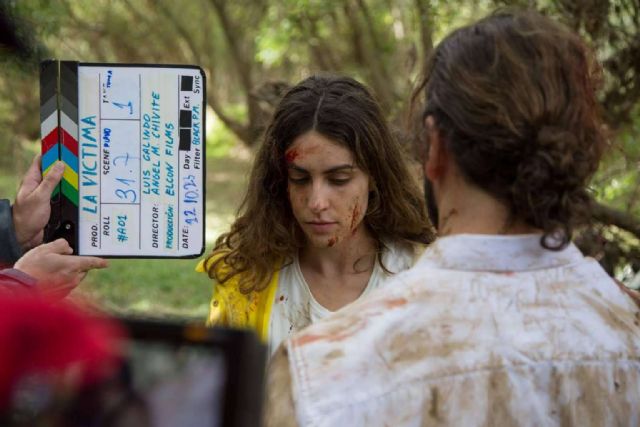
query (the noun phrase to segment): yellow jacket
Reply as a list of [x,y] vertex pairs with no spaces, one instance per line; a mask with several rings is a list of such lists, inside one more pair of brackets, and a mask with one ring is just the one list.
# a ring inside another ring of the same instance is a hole
[[[280,265],[277,265],[267,287],[260,291],[253,291],[248,294],[240,293],[239,286],[240,275],[234,276],[222,285],[214,281],[212,298],[210,302],[209,316],[206,322],[208,326],[219,326],[254,330],[264,343],[268,342],[269,336],[269,328],[272,310],[279,281]],[[413,265],[426,246],[414,244],[412,248],[413,254]],[[207,272],[205,260],[201,260],[196,267],[197,272]],[[228,273],[229,267],[222,262],[217,268],[221,274]],[[210,258],[209,263],[218,258]]]
[[[239,276],[234,276],[222,285],[214,282],[213,291],[207,323],[208,326],[220,326],[254,330],[263,342],[267,342],[269,335],[269,327],[272,308],[275,299],[275,295],[278,285],[279,269],[276,269],[266,289],[259,291],[252,291],[248,295],[239,291]],[[201,260],[196,267],[196,272],[207,272],[205,260]],[[223,274],[228,266],[222,265],[220,269]]]

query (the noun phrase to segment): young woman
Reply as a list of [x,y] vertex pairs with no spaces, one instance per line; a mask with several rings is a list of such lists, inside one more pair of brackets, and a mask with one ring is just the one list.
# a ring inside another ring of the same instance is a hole
[[279,103],[255,160],[248,189],[237,218],[228,232],[219,237],[211,255],[198,266],[216,281],[208,319],[210,324],[254,329],[268,344],[271,353],[290,334],[324,317],[381,286],[387,277],[410,267],[420,247],[434,239],[419,190],[406,165],[399,144],[391,135],[379,106],[366,88],[351,78],[314,76],[306,79],[291,89]]

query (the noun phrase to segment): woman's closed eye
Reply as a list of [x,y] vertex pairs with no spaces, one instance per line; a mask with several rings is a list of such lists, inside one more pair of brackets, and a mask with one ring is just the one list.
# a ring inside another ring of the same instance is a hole
[[300,185],[301,184],[305,184],[309,182],[310,181],[310,177],[306,175],[289,175],[288,178],[289,182]]
[[351,181],[351,177],[330,177],[329,180],[330,183],[334,185],[339,186],[345,185]]
[[[324,179],[330,184],[336,186],[342,186],[348,184],[352,179],[352,175],[345,173],[337,173],[335,174],[331,174],[325,175]],[[312,179],[309,174],[302,173],[294,170],[289,172],[288,178],[289,182],[295,185],[303,185],[309,183]]]

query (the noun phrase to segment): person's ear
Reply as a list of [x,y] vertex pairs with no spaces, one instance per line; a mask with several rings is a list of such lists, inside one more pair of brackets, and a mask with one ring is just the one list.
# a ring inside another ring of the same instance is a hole
[[425,177],[431,181],[437,181],[443,174],[445,170],[447,152],[443,144],[444,144],[432,115],[427,117],[425,120],[425,125],[427,130],[428,146],[428,151],[426,159],[423,164],[423,169]]

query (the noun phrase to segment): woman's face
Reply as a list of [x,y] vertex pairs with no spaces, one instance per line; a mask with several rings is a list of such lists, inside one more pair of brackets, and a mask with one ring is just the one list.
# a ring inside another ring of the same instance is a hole
[[314,247],[331,247],[345,241],[363,230],[362,221],[368,206],[369,176],[356,166],[354,158],[350,150],[314,131],[310,131],[295,139],[285,154],[288,170],[288,194],[294,216],[306,236],[308,244]]

